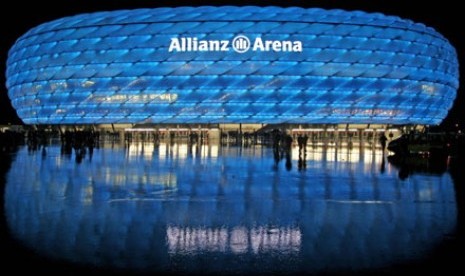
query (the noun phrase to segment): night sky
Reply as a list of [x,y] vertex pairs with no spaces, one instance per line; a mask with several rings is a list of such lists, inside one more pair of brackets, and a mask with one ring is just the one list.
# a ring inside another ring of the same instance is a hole
[[[42,23],[63,17],[88,12],[141,8],[212,5],[232,5],[283,6],[313,7],[329,9],[360,10],[368,12],[379,12],[389,15],[393,15],[427,25],[435,29],[447,38],[456,49],[459,57],[459,64],[465,64],[465,27],[464,29],[465,13],[458,5],[459,1],[423,1],[379,1],[373,0],[309,1],[276,0],[272,1],[204,1],[192,0],[188,1],[126,0],[67,0],[57,4],[47,0],[35,1],[31,3],[24,1],[15,0],[11,1],[3,1],[0,8],[2,22],[8,22],[1,25],[0,48],[0,82],[2,83],[0,93],[0,124],[17,124],[21,123],[10,103],[5,85],[5,65],[9,49],[20,36],[30,29]],[[461,129],[465,124],[465,120],[460,109],[465,107],[465,98],[462,84],[459,89],[457,98],[452,109],[442,125],[446,127],[451,127],[458,123]],[[461,70],[461,80],[465,78]]]

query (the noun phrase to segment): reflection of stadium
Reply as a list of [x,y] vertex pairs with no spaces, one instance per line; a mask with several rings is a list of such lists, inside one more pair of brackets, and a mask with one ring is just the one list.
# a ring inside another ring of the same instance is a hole
[[278,228],[267,225],[249,228],[238,226],[232,229],[222,228],[210,228],[200,227],[194,228],[183,226],[167,226],[167,232],[166,236],[168,249],[168,254],[201,254],[204,252],[220,252],[225,253],[230,251],[236,254],[244,254],[250,252],[254,254],[273,252],[278,252],[290,254],[299,252],[301,247],[301,232],[299,228],[285,227]]
[[[282,167],[275,168],[272,150],[267,148],[205,147],[190,151],[187,145],[167,145],[153,146],[150,142],[151,147],[138,145],[128,148],[110,148],[97,149],[77,166],[72,158],[61,155],[59,147],[48,147],[45,158],[41,152],[32,153],[23,148],[18,153],[7,176],[5,191],[5,213],[11,233],[35,251],[55,258],[71,260],[79,263],[127,268],[172,269],[174,261],[178,270],[209,272],[223,272],[227,265],[240,269],[252,269],[257,266],[255,256],[266,256],[264,269],[279,270],[280,265],[288,271],[320,272],[329,269],[358,269],[382,267],[402,260],[420,258],[455,228],[457,216],[453,184],[449,174],[435,175],[413,174],[405,182],[399,179],[397,170],[388,164],[381,174],[382,156],[372,151],[337,152],[334,148],[328,151],[309,153],[306,171],[286,170]],[[235,266],[227,263],[239,259],[251,262]],[[210,254],[216,254],[217,260],[212,263]],[[307,260],[301,263],[294,263],[298,258]],[[205,262],[210,271],[203,271]]]
[[26,124],[133,124],[144,123],[165,124],[282,123],[305,124],[437,124],[445,117],[455,97],[458,84],[458,65],[455,51],[445,38],[431,28],[392,16],[335,10],[265,7],[184,7],[93,13],[59,19],[36,27],[20,37],[9,53],[7,75],[8,93],[20,117]]

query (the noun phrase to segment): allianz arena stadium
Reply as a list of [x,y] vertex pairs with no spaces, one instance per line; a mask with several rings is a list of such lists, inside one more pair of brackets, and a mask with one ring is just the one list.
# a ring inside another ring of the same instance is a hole
[[225,7],[189,7],[125,10],[84,14],[63,18],[37,26],[18,39],[9,52],[6,75],[8,94],[20,118],[27,124],[67,125],[72,124],[259,124],[412,124],[430,125],[439,124],[447,114],[456,96],[458,85],[458,64],[456,52],[447,39],[430,27],[393,16],[355,11],[268,7]]

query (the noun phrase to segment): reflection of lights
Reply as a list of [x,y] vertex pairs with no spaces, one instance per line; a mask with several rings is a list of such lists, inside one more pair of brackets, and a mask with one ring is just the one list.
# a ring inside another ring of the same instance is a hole
[[84,191],[84,195],[83,202],[84,204],[88,205],[92,204],[93,194],[93,189],[92,185],[88,185],[90,186],[85,187]]
[[[118,268],[139,268],[179,267],[179,260],[186,260],[186,267],[197,264],[200,256],[218,257],[218,270],[206,271],[216,273],[227,266],[237,265],[237,255],[253,257],[261,262],[245,264],[246,268],[271,266],[276,269],[281,263],[289,269],[289,262],[307,263],[306,271],[310,274],[345,269],[355,270],[389,265],[395,262],[420,258],[419,252],[427,252],[456,227],[457,214],[453,182],[449,174],[438,175],[411,174],[408,182],[399,180],[395,168],[389,170],[389,164],[383,175],[377,172],[379,163],[366,164],[365,151],[371,156],[374,151],[361,150],[360,163],[338,162],[309,162],[306,171],[287,171],[270,169],[274,162],[272,150],[266,147],[254,148],[222,147],[219,158],[192,158],[191,162],[182,162],[170,156],[163,160],[154,159],[149,162],[143,158],[126,158],[126,148],[96,149],[91,161],[77,165],[72,158],[60,157],[60,147],[49,146],[45,159],[40,152],[29,153],[25,147],[18,152],[7,175],[5,190],[5,214],[8,225],[15,237],[36,252],[52,258],[97,266],[107,265]],[[338,148],[338,160],[349,152]],[[56,159],[62,159],[62,165],[56,166]],[[354,249],[347,255],[347,248]],[[317,153],[327,155],[323,150]]]
[[[338,148],[332,147],[325,149],[319,149],[307,150],[306,157],[306,161],[322,161],[322,160],[334,162],[357,163],[361,161],[360,157],[361,152],[358,147],[342,147]],[[294,160],[297,160],[299,156],[298,148],[292,148],[292,156]]]
[[211,145],[209,149],[210,149],[210,153],[209,156],[213,158],[217,158],[218,156],[219,149],[217,144],[213,145]]
[[248,230],[243,227],[235,227],[230,233],[230,244],[231,250],[232,252],[237,254],[239,253],[243,253],[247,252],[248,244]]
[[151,154],[157,156],[159,160],[163,160],[167,158],[171,158],[175,159],[182,160],[192,157],[193,158],[199,157],[204,158],[217,158],[219,153],[219,148],[217,144],[206,145],[200,144],[175,143],[171,144],[165,142],[161,142],[153,147],[151,147],[155,150],[152,150]]
[[166,235],[168,246],[168,250],[170,254],[191,254],[201,252],[225,252],[230,251],[235,254],[252,252],[256,254],[275,251],[282,253],[290,253],[299,252],[301,247],[302,234],[300,228],[290,227],[283,227],[275,228],[268,226],[260,226],[249,229],[245,227],[235,227],[230,230],[224,228],[190,227],[167,226]]
[[152,153],[154,149],[154,144],[152,143],[133,143],[131,144],[130,144],[128,149],[128,153],[130,157],[143,156],[145,159],[150,160],[152,159]]
[[160,143],[158,146],[158,151],[153,153],[155,154],[153,155],[158,154],[160,160],[162,160],[166,158],[167,154],[167,149],[168,145],[165,143]]
[[[308,151],[306,156],[306,160],[311,161],[309,160],[315,161],[319,161],[323,160],[323,153],[322,151],[312,150],[313,151]],[[293,156],[298,156],[298,149],[296,154],[293,151]]]
[[338,161],[337,154],[337,149],[333,148],[329,148],[323,153],[327,156],[324,158],[328,161]]
[[422,187],[418,192],[418,200],[423,201],[429,201],[433,200],[434,196],[433,189],[427,185],[424,186],[426,187]]
[[177,144],[177,146],[175,148],[175,157],[181,159],[185,159],[188,155],[188,145],[186,144]]
[[136,184],[146,186],[144,185],[151,186],[157,185],[159,186],[172,187],[176,186],[176,175],[171,173],[157,174],[153,173],[146,175],[141,175],[143,171],[139,172],[135,171],[134,174],[114,173],[116,172],[112,171],[104,177],[106,179],[100,179],[97,177],[95,177],[95,181],[104,182],[108,185],[115,186],[115,187],[119,186],[122,188]]
[[[101,188],[106,187],[112,190],[137,189],[148,189],[149,193],[155,186],[164,187],[175,187],[177,184],[176,174],[169,172],[163,172],[155,171],[146,166],[129,166],[123,162],[124,160],[116,158],[116,159],[110,161],[108,160],[103,163],[100,163],[96,168],[95,172],[89,175],[87,182],[92,183]],[[143,159],[139,160],[137,159],[133,159],[129,162],[146,162],[147,160]]]
[[366,172],[370,172],[372,169],[372,165],[375,164],[379,164],[381,163],[384,156],[375,150],[370,148],[365,148],[361,153],[365,166],[365,170]]
[[328,202],[340,203],[343,204],[394,204],[394,202],[393,201],[389,201],[371,200],[328,200]]

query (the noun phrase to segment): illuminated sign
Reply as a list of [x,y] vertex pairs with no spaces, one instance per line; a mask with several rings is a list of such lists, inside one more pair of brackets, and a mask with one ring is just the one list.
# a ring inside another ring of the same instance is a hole
[[232,50],[238,53],[245,53],[250,50],[254,51],[269,52],[269,51],[280,52],[302,52],[302,42],[297,40],[293,41],[289,40],[265,40],[260,37],[256,37],[253,41],[253,44],[247,36],[242,35],[238,35],[231,40],[203,40],[196,37],[176,37],[172,38],[167,52],[204,52],[219,51],[226,52]]

